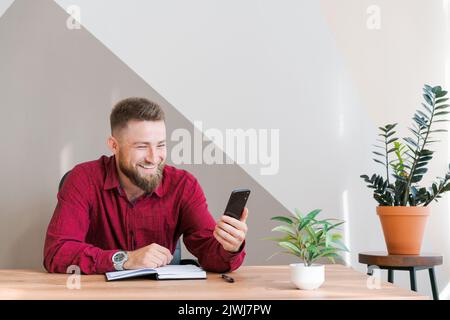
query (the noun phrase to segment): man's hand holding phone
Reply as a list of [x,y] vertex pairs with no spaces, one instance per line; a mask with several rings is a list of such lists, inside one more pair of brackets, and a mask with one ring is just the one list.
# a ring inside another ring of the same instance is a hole
[[214,231],[214,236],[224,249],[230,252],[238,252],[245,239],[248,228],[246,222],[248,215],[248,209],[245,207],[250,194],[250,189],[234,189],[231,194],[223,216],[218,221]]
[[216,239],[223,247],[226,251],[233,252],[237,252],[240,248],[245,239],[248,228],[246,222],[248,215],[248,209],[245,207],[239,220],[228,215],[222,215],[217,224],[213,233],[213,234]]

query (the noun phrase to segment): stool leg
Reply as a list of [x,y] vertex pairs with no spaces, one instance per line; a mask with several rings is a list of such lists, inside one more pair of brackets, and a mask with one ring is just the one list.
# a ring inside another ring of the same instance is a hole
[[392,269],[388,269],[388,282],[393,283],[394,283],[394,270]]
[[416,276],[416,271],[414,267],[410,269],[410,282],[411,290],[413,291],[417,291]]
[[435,276],[434,267],[430,268],[429,269],[429,273],[431,286],[432,290],[433,298],[435,300],[439,300],[439,296],[437,288],[436,280]]
[[371,265],[367,265],[367,274],[368,276],[372,276],[373,274],[373,270]]

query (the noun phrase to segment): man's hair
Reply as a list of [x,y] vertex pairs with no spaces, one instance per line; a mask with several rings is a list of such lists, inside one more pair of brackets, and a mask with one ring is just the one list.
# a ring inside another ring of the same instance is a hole
[[159,105],[145,98],[137,97],[129,97],[118,102],[113,108],[110,116],[111,134],[113,134],[126,127],[128,122],[131,120],[148,121],[165,121],[165,116],[163,111]]

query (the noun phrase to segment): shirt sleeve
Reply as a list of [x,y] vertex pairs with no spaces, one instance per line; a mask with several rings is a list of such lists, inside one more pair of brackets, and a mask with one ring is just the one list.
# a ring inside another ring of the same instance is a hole
[[94,274],[114,271],[114,267],[112,261],[112,255],[119,250],[103,250],[85,242],[90,223],[89,213],[90,209],[90,194],[93,193],[88,174],[80,167],[75,167],[67,176],[61,189],[57,195],[57,204],[47,230],[44,248],[44,266],[47,271],[53,273],[66,273],[68,267],[74,265],[79,267],[81,272],[85,274]]
[[242,244],[239,251],[234,253],[225,250],[221,244],[215,238],[213,234],[216,223],[213,217],[209,211],[204,193],[198,182],[193,176],[189,176],[182,199],[180,218],[181,216],[181,230],[183,234],[183,240],[187,248],[193,255],[197,257],[202,268],[207,271],[216,272],[226,272],[236,270],[243,262],[245,255],[245,240]]

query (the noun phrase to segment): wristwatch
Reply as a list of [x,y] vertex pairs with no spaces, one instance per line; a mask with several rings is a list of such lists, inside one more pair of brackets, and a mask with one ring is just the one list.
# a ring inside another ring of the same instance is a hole
[[124,251],[118,251],[112,256],[112,260],[115,270],[119,271],[123,271],[124,269],[124,267],[123,266],[126,261],[128,261],[128,254]]

